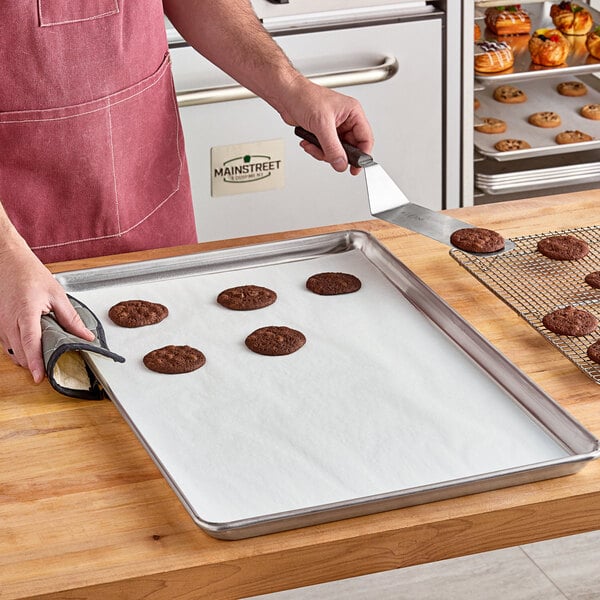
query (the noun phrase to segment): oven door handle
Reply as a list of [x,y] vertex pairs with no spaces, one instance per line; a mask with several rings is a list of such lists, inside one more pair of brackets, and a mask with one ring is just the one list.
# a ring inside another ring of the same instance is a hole
[[[399,65],[395,56],[384,57],[383,63],[373,66],[307,76],[312,82],[325,87],[332,88],[375,83],[391,79],[398,71]],[[217,103],[257,97],[254,93],[240,85],[228,85],[226,86],[177,92],[176,96],[179,107]]]

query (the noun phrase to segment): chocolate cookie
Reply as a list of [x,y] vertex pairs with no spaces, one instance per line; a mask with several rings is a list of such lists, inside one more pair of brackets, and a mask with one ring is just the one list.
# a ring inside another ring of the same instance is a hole
[[454,231],[450,238],[451,243],[458,248],[467,252],[484,253],[494,252],[504,248],[505,244],[504,238],[498,233],[492,230],[483,228],[465,228]]
[[277,300],[277,294],[273,291],[264,287],[253,285],[244,285],[227,289],[221,292],[217,298],[217,302],[228,309],[242,311],[253,310],[263,308],[272,304]]
[[333,272],[325,272],[312,275],[306,282],[306,287],[311,291],[320,295],[337,295],[351,293],[358,291],[361,287],[361,281],[353,275],[345,273]]
[[301,332],[294,329],[283,326],[267,326],[258,329],[248,335],[245,341],[246,346],[254,352],[262,355],[275,356],[287,355],[295,352],[301,348],[306,342],[306,338]]
[[527,149],[531,148],[530,144],[526,141],[517,139],[505,139],[497,142],[494,147],[499,151],[502,152],[520,150]]
[[582,142],[592,141],[593,137],[586,133],[582,132],[578,130],[568,130],[558,134],[555,139],[556,143],[561,144],[581,143]]
[[551,128],[560,126],[562,121],[560,117],[557,113],[550,111],[543,111],[530,115],[528,119],[529,123],[535,126],[543,128]]
[[143,300],[129,300],[120,302],[110,308],[108,313],[111,320],[116,324],[122,327],[133,328],[156,324],[165,319],[169,315],[167,307],[161,304]]
[[185,345],[181,346],[173,345],[167,345],[167,346],[151,351],[143,357],[144,365],[149,369],[156,372],[164,374],[179,374],[193,371],[203,366],[206,362],[206,358],[202,352],[192,347]]
[[600,363],[600,339],[592,344],[587,348],[587,355],[593,362]]
[[520,89],[511,85],[501,85],[494,90],[493,95],[494,99],[499,102],[512,104],[515,103],[522,103],[527,101],[527,95]]
[[585,276],[584,281],[593,288],[600,289],[600,271],[596,271],[590,273]]
[[586,310],[576,308],[572,306],[567,307],[556,310],[544,316],[542,320],[544,326],[549,330],[559,335],[576,336],[584,336],[593,332],[598,327],[598,319]]
[[582,96],[587,94],[587,87],[584,83],[577,81],[569,81],[565,82],[558,83],[557,89],[558,93],[565,96],[575,97]]
[[558,235],[544,238],[538,241],[537,246],[537,250],[546,257],[556,260],[578,260],[586,256],[589,251],[589,245],[584,241],[572,235]]
[[506,122],[500,119],[495,118],[491,117],[484,117],[480,119],[483,123],[474,127],[478,132],[490,134],[497,134],[505,132],[507,127]]
[[588,104],[584,106],[580,109],[580,114],[584,117],[588,119],[595,120],[600,120],[600,104]]

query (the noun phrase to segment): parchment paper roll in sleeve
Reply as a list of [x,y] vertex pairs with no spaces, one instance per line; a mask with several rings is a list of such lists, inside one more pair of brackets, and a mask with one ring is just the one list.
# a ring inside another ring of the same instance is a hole
[[94,340],[90,342],[67,332],[58,323],[53,314],[43,315],[41,319],[43,356],[49,381],[54,389],[63,395],[83,399],[98,400],[106,397],[102,387],[85,362],[82,352],[93,352],[107,357],[117,362],[125,362],[125,358],[109,350],[101,322],[89,308],[72,296],[68,296],[70,301],[88,329],[92,331],[96,336]]

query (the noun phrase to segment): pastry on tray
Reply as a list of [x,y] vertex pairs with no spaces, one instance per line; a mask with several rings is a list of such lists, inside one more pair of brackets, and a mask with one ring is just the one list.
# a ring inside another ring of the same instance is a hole
[[481,39],[481,29],[478,23],[476,21],[474,24],[474,41],[477,41]]
[[551,5],[550,14],[555,27],[563,33],[569,35],[585,35],[593,28],[593,19],[589,11],[581,6],[569,1],[563,1],[558,4]]
[[514,54],[509,44],[505,42],[489,41],[477,42],[478,51],[475,56],[474,61],[475,70],[482,73],[494,73],[504,71],[513,66],[514,62]]
[[570,45],[566,38],[556,29],[537,29],[529,41],[529,51],[531,55],[532,62],[537,65],[548,67],[559,66],[564,65],[570,50]]
[[515,35],[526,34],[531,31],[531,20],[528,12],[522,9],[520,4],[515,5],[511,5],[488,8],[485,13],[485,21],[488,29],[497,35]]
[[586,40],[585,44],[588,52],[593,58],[600,59],[600,26],[597,27],[586,36]]

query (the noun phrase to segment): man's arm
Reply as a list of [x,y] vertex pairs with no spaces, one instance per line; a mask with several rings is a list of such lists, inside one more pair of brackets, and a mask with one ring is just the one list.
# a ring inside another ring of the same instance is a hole
[[58,321],[65,329],[82,338],[90,340],[95,336],[84,325],[59,284],[33,253],[14,227],[0,203],[0,343],[16,363],[29,369],[35,382],[43,381],[45,370],[42,356],[41,339],[41,315],[53,311]]
[[[347,166],[347,158],[339,141],[339,137],[367,152],[371,152],[373,137],[369,124],[358,101],[352,98],[312,83],[297,71],[257,18],[249,0],[163,0],[165,12],[172,23],[191,46],[237,81],[265,100],[278,111],[286,123],[293,126],[299,125],[314,133],[320,141],[323,151],[305,141],[301,142],[302,147],[315,158],[329,162],[337,171],[344,171]],[[352,166],[351,171],[355,174],[360,171]]]

